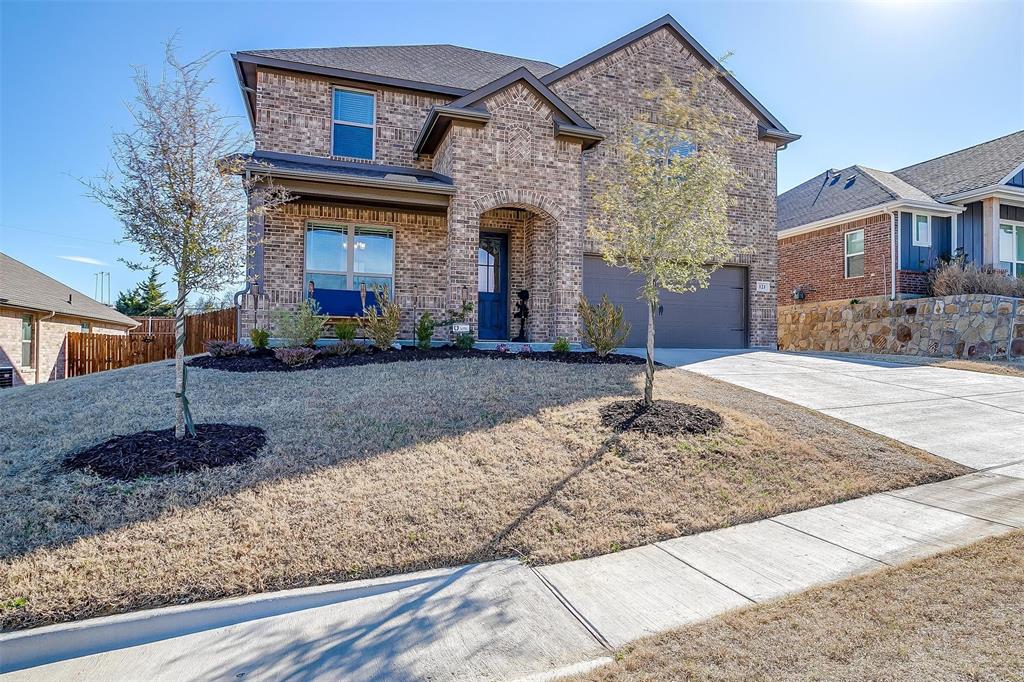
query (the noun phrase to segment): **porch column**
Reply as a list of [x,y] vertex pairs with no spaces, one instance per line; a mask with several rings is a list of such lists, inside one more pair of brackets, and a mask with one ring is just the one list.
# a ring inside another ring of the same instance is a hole
[[988,197],[983,200],[983,265],[997,266],[999,261],[999,235],[1000,203],[997,197]]
[[477,287],[475,266],[477,250],[479,246],[479,216],[474,211],[470,203],[454,197],[448,210],[447,253],[447,290],[448,306],[453,310],[459,310],[466,299],[473,303],[473,310],[468,319],[473,334],[477,335]]
[[581,222],[576,212],[568,212],[556,225],[556,239],[554,309],[554,325],[556,337],[565,337],[574,342],[579,340],[578,305],[582,290],[583,231]]

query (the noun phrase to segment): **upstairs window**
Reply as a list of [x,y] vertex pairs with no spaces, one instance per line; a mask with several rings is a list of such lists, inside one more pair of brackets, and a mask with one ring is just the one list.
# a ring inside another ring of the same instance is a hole
[[845,233],[845,278],[863,277],[864,273],[864,230],[858,230]]
[[932,243],[931,230],[931,216],[915,214],[914,219],[912,237],[912,245],[920,247],[931,247]]
[[333,130],[332,155],[337,156],[369,160],[374,160],[375,118],[375,95],[370,92],[336,88],[333,93]]

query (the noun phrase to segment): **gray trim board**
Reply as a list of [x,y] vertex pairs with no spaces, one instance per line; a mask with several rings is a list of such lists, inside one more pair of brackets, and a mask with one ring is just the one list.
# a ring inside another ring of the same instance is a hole
[[414,144],[413,150],[414,154],[419,155],[425,152],[432,153],[452,121],[459,120],[475,123],[485,124],[491,117],[489,112],[472,108],[456,109],[450,106],[432,106]]

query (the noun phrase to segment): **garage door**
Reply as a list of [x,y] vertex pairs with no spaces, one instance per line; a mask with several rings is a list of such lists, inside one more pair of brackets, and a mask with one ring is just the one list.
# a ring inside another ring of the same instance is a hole
[[[724,267],[713,273],[709,287],[685,294],[662,291],[660,297],[661,309],[655,321],[656,345],[661,347],[720,348],[741,348],[746,346],[747,332],[746,328],[747,270],[741,267]],[[584,295],[594,304],[606,293],[613,304],[623,306],[626,321],[632,326],[626,346],[637,347],[646,345],[646,303],[637,300],[641,279],[624,269],[611,266],[598,257],[588,255],[584,260],[582,287]]]

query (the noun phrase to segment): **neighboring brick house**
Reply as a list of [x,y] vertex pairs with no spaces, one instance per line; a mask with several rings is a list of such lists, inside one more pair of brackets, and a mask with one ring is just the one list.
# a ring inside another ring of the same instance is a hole
[[686,295],[666,294],[658,324],[660,346],[775,346],[776,218],[776,150],[799,137],[789,132],[668,15],[561,68],[542,62],[446,45],[244,51],[233,55],[254,131],[255,147],[249,169],[290,190],[296,199],[250,222],[254,251],[241,318],[243,334],[255,323],[268,326],[271,309],[296,307],[310,292],[327,314],[350,313],[359,286],[387,285],[403,308],[402,336],[410,337],[415,317],[426,310],[438,315],[473,301],[472,329],[482,339],[507,340],[519,332],[513,313],[519,290],[528,290],[531,313],[526,331],[529,341],[577,340],[579,296],[609,294],[635,323],[630,345],[642,341],[644,309],[637,299],[637,278],[604,264],[584,236],[595,192],[616,179],[615,136],[645,108],[643,93],[659,86],[666,75],[683,87],[699,72],[713,69],[718,75],[697,95],[724,117],[732,133],[729,152],[740,177],[731,192],[730,230],[740,256],[716,274],[709,289]]
[[908,298],[928,294],[928,273],[939,260],[962,254],[967,261],[1004,270],[1015,276],[1024,277],[1024,130],[889,173],[857,165],[841,170],[830,170],[778,196],[779,304],[884,296],[891,298]]
[[0,387],[6,386],[8,374],[14,386],[39,383],[66,377],[66,334],[70,331],[125,335],[138,322],[82,294],[0,252]]

